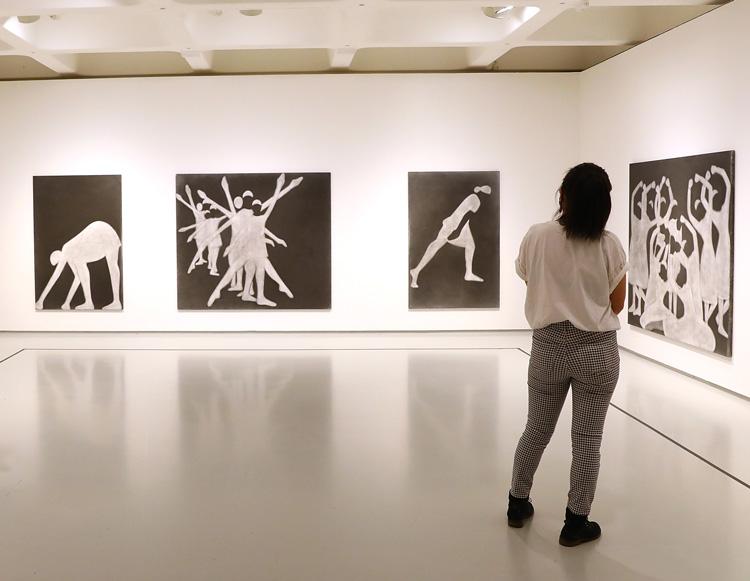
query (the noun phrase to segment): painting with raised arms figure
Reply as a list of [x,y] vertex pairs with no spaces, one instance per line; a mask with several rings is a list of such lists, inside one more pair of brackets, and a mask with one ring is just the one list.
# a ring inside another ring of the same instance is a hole
[[459,171],[454,172],[410,172],[408,176],[409,206],[409,309],[450,309],[499,308],[499,171]]
[[121,175],[105,175],[101,176],[34,176],[33,183],[35,280],[35,305],[37,310],[122,310],[122,226]]
[[630,210],[628,323],[692,346],[725,356],[732,356],[733,306],[734,201],[734,173],[735,159],[734,150],[693,156],[630,164]]
[[180,174],[176,176],[176,212],[178,309],[183,310],[272,310],[289,309],[323,310],[331,308],[331,234],[330,173],[262,173],[228,174]]

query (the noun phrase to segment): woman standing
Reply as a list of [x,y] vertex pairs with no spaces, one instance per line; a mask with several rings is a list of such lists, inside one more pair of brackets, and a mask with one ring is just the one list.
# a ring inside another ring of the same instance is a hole
[[624,307],[628,263],[624,249],[615,235],[604,229],[611,210],[611,184],[606,171],[593,163],[583,163],[569,170],[559,190],[559,209],[555,220],[532,226],[522,241],[516,264],[516,272],[527,284],[525,314],[534,334],[528,373],[529,409],[527,423],[515,454],[508,512],[508,525],[521,528],[534,511],[529,495],[541,457],[551,438],[568,392],[572,390],[572,460],[566,519],[558,541],[565,546],[573,546],[600,538],[600,525],[588,520],[599,474],[601,441],[606,414],[619,374],[619,355],[616,332],[620,327],[618,315]]

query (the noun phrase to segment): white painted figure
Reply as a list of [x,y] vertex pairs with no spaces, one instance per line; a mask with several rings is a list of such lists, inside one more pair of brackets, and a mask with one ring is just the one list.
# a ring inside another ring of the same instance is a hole
[[[673,299],[669,302],[672,304],[671,315],[662,322],[665,336],[682,340],[698,347],[711,351],[716,348],[716,339],[712,331],[703,319],[701,295],[698,238],[696,231],[684,216],[680,216],[681,224],[691,237],[691,252],[689,256],[686,251],[686,241],[682,229],[678,228],[675,220],[673,220],[670,229],[674,236],[676,249],[669,255],[668,282]],[[681,311],[677,311],[677,298],[683,307]]]
[[85,301],[76,307],[76,310],[91,310],[95,308],[92,300],[88,264],[105,258],[108,266],[112,289],[113,301],[102,308],[106,310],[118,310],[122,309],[119,291],[120,283],[120,271],[118,263],[119,252],[121,245],[120,239],[114,229],[107,223],[100,221],[96,221],[90,224],[74,237],[63,245],[61,249],[53,252],[50,257],[50,263],[56,267],[44,290],[36,303],[36,309],[43,309],[43,304],[49,292],[60,276],[66,265],[70,266],[74,276],[74,280],[66,299],[62,306],[62,310],[70,310],[72,298],[80,285],[83,290]]
[[656,187],[655,181],[647,185],[640,181],[633,191],[631,197],[631,231],[629,252],[631,267],[629,273],[629,281],[632,289],[630,311],[637,316],[641,315],[645,306],[646,290],[648,283],[648,235],[650,230],[656,222],[656,218],[651,218],[649,214],[649,204],[653,207],[654,200],[649,201],[649,195]]
[[[731,183],[725,170],[717,166],[713,166],[703,175],[696,174],[688,187],[688,217],[702,239],[701,263],[700,267],[702,292],[704,307],[704,319],[707,323],[714,316],[719,334],[728,337],[728,333],[724,327],[724,317],[728,311],[731,287],[730,274],[731,246],[729,228],[729,213],[731,193]],[[693,184],[701,184],[700,197],[691,203]],[[723,193],[716,189],[711,180],[716,175],[721,177]],[[703,218],[696,217],[694,211],[703,206]]]
[[464,281],[483,282],[482,278],[473,273],[473,259],[476,246],[471,230],[469,220],[465,223],[457,237],[449,238],[456,230],[469,212],[476,213],[481,206],[481,202],[478,193],[491,194],[491,187],[487,185],[474,187],[474,192],[466,197],[450,216],[443,220],[442,226],[434,240],[429,244],[417,266],[410,271],[412,288],[418,288],[418,277],[421,272],[445,244],[450,244],[454,246],[464,248],[465,266]]
[[[664,320],[673,316],[671,309],[671,290],[668,283],[669,251],[670,240],[669,225],[673,209],[678,205],[674,196],[669,178],[663,177],[660,184],[656,186],[654,202],[655,227],[650,236],[648,243],[648,269],[649,275],[643,310],[640,320],[642,328],[650,330],[664,330]],[[662,192],[666,189],[668,197]]]
[[[186,184],[185,189],[189,201],[185,201],[178,193],[176,198],[193,212],[195,224],[181,228],[178,232],[184,232],[195,229],[195,239],[197,247],[197,251],[187,271],[189,274],[197,265],[208,264],[209,273],[214,276],[220,276],[217,267],[217,259],[222,243],[222,238],[213,236],[218,231],[219,225],[224,219],[223,217],[205,217],[210,214],[210,210],[205,210],[202,203],[194,204],[190,187]],[[203,257],[203,253],[208,248],[208,262]],[[199,189],[199,194],[205,195]]]

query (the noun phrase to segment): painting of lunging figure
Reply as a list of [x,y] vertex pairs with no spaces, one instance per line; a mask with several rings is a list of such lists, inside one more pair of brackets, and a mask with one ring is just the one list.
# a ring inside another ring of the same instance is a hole
[[498,308],[499,301],[499,172],[411,172],[409,176],[409,309],[452,308]]
[[728,356],[732,354],[732,324],[734,204],[734,151],[724,152],[633,164],[630,168],[630,257],[628,323],[705,350]]
[[316,173],[290,175],[282,174],[183,174],[177,176],[177,192],[178,308],[187,310],[275,308],[294,309],[329,309],[331,301],[330,280],[330,174]]
[[122,310],[121,251],[121,176],[36,176],[34,180],[34,219],[36,310]]

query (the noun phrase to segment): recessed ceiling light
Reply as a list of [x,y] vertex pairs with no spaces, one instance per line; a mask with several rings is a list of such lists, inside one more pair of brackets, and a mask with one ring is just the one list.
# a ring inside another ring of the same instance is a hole
[[40,15],[27,15],[25,16],[18,16],[17,19],[19,23],[26,24],[30,24],[36,22],[40,19]]
[[494,7],[483,7],[482,10],[485,15],[492,18],[503,18],[505,13],[510,11],[515,7],[511,5],[512,6]]
[[241,15],[248,16],[258,16],[262,14],[262,10],[258,9],[248,9],[246,10],[241,10],[239,11]]

